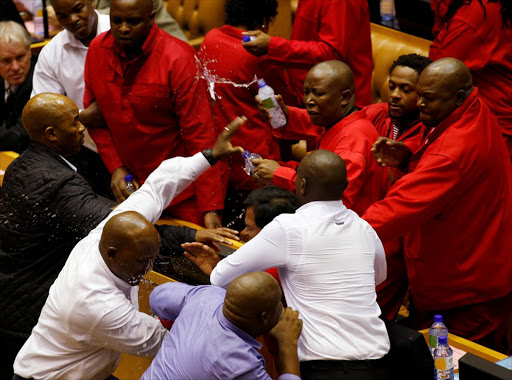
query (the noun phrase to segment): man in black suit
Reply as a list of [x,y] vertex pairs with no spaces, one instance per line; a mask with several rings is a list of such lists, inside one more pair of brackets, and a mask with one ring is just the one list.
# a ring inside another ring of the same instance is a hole
[[29,141],[28,135],[24,129],[21,120],[22,110],[29,99],[32,89],[32,77],[36,59],[32,59],[30,48],[30,37],[25,28],[21,25],[12,21],[4,21],[0,23],[0,150],[11,150],[19,153],[27,148]]

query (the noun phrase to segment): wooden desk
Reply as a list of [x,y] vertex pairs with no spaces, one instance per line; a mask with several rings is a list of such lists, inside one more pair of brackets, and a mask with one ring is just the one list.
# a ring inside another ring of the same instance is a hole
[[12,161],[18,157],[18,153],[17,153],[10,151],[0,151],[0,187],[2,184],[5,171]]

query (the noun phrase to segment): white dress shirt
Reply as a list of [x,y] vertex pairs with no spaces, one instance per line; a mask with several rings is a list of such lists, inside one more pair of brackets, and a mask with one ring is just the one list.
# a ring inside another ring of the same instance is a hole
[[384,250],[379,238],[371,226],[352,211],[347,209],[341,201],[315,201],[300,207],[295,214],[280,214],[255,237],[235,252],[220,262],[211,274],[211,284],[226,288],[235,277],[248,272],[265,270],[271,267],[277,267],[288,306],[299,311],[299,316],[303,321],[303,328],[298,344],[299,360],[354,360],[379,359],[389,351],[389,339],[384,323],[379,317],[380,309],[376,301],[375,286],[386,279],[386,262]]
[[104,379],[114,372],[122,352],[142,356],[155,356],[167,332],[157,319],[138,311],[137,295],[138,287],[133,287],[117,277],[109,270],[100,253],[98,246],[104,225],[112,216],[127,211],[137,211],[153,223],[160,217],[161,213],[176,196],[210,167],[203,155],[199,153],[189,158],[177,157],[164,161],[148,178],[144,185],[121,204],[86,237],[77,244],[50,290],[38,322],[29,338],[16,357],[14,368],[16,374],[25,378],[44,379]]

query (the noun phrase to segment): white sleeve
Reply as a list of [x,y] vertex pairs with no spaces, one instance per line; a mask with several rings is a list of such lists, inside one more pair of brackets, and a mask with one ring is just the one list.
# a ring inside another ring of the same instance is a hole
[[55,73],[54,68],[55,62],[49,62],[48,58],[52,53],[49,48],[52,46],[46,46],[40,52],[34,71],[32,82],[32,89],[31,98],[38,94],[47,92],[52,93],[66,95],[65,90],[59,81]]
[[278,221],[274,220],[262,229],[258,235],[226,258],[220,261],[212,273],[210,279],[212,285],[227,288],[231,281],[237,277],[243,274],[256,271],[263,271],[272,267],[281,267],[286,265],[286,242],[283,229],[281,225]]
[[92,331],[90,344],[120,352],[138,356],[153,357],[156,355],[167,332],[159,320],[136,310],[127,298],[125,301],[117,307],[102,316],[98,323]]
[[191,157],[176,157],[163,161],[158,168],[153,171],[142,186],[110,213],[108,217],[101,222],[91,233],[92,234],[102,230],[106,222],[112,217],[123,212],[130,211],[135,211],[141,214],[153,224],[160,218],[162,212],[171,202],[178,195],[198,178],[204,172],[211,167],[203,154],[200,152]]
[[387,276],[387,265],[385,251],[383,247],[382,243],[375,231],[373,231],[375,238],[375,257],[374,261],[375,279],[375,284],[376,286],[380,284],[386,280]]

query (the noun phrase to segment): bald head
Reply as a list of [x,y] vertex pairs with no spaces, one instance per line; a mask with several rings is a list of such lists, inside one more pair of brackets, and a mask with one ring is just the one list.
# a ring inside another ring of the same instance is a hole
[[100,252],[105,262],[111,271],[119,278],[132,285],[137,285],[142,279],[147,271],[151,269],[153,262],[160,250],[160,238],[158,233],[154,226],[142,215],[133,211],[128,211],[116,215],[108,220],[103,229],[99,245]]
[[271,330],[278,322],[282,311],[281,298],[282,296],[280,288],[277,282],[272,276],[265,272],[253,272],[238,277],[232,281],[227,290],[223,308],[223,312],[227,319],[240,328],[249,334],[254,337]]
[[331,151],[325,150],[316,150],[307,155],[301,162],[297,170],[296,187],[296,194],[300,204],[305,204],[314,201],[319,201],[340,200],[348,184],[347,173],[345,163],[341,157]]
[[323,62],[316,65],[308,72],[304,84],[304,103],[313,124],[327,128],[331,127],[353,111],[355,102],[354,93],[355,88],[353,73],[349,66],[342,62],[333,60]]
[[473,90],[472,77],[470,72],[466,65],[458,59],[452,58],[444,58],[436,61],[427,66],[421,74],[418,80],[417,90],[419,95],[418,102],[418,107],[420,110],[420,117],[423,123],[429,127],[434,127],[451,114],[457,108],[461,105]]

